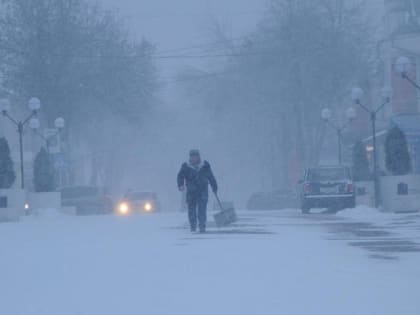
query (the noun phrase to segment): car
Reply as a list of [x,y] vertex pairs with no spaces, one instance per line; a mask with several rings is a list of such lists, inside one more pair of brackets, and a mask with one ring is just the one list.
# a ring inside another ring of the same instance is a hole
[[296,194],[289,191],[285,191],[277,190],[278,191],[266,192],[257,192],[252,194],[248,201],[246,206],[247,210],[272,210],[285,209],[296,208],[298,203]]
[[344,166],[323,166],[305,170],[304,178],[301,182],[300,196],[301,202],[301,209],[303,213],[309,213],[312,208],[327,208],[330,210],[335,212],[347,208],[355,208],[355,191],[350,169]]
[[109,214],[112,214],[114,206],[112,199],[108,194],[106,188],[93,186],[74,186],[62,188],[58,190],[61,194],[62,204],[65,207],[74,207],[77,215]]
[[116,210],[119,215],[127,215],[145,213],[151,213],[160,211],[160,204],[156,193],[152,192],[138,191],[128,191],[124,196],[122,200],[118,205]]

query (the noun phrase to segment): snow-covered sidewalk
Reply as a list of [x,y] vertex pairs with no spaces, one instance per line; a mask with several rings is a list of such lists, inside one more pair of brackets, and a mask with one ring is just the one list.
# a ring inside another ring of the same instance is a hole
[[288,212],[241,213],[243,220],[233,228],[220,232],[212,228],[206,235],[190,234],[185,227],[185,214],[163,214],[125,218],[109,216],[85,217],[45,217],[31,218],[19,223],[0,225],[0,272],[0,315],[65,315],[198,314],[203,315],[212,314],[299,314],[418,315],[420,308],[420,253],[407,254],[395,261],[369,259],[363,250],[347,245],[345,241],[328,239],[322,225],[313,225],[302,216],[294,216]]

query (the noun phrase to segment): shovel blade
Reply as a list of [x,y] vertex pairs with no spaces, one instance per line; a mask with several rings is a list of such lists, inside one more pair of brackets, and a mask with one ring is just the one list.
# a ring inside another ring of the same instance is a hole
[[226,209],[219,212],[214,215],[214,220],[216,224],[217,227],[222,227],[227,226],[237,221],[237,216],[235,211],[232,207],[231,209]]

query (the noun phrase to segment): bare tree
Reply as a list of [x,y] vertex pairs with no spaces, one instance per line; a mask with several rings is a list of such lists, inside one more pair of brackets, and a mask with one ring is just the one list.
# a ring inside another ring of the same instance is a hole
[[[80,138],[84,141],[89,141],[88,147],[98,159],[105,159],[106,155],[98,153],[106,144],[111,151],[113,142],[102,143],[100,149],[98,139],[101,135],[101,130],[114,127],[110,125],[110,116],[137,129],[156,102],[157,80],[157,73],[152,57],[155,48],[146,39],[139,42],[131,40],[122,22],[116,14],[84,0],[2,0],[4,10],[0,16],[0,53],[6,61],[0,65],[1,83],[1,91],[20,103],[32,96],[37,96],[43,101],[42,114],[50,123],[58,116],[63,116],[68,123],[67,134],[74,133],[72,139]],[[100,120],[100,127],[92,131],[91,124],[94,117]],[[93,165],[98,166],[105,165],[105,162],[97,160]],[[67,146],[71,150],[77,141]]]
[[[274,159],[266,155],[273,151],[268,150],[255,152],[258,156],[261,164],[270,161],[283,165],[283,178],[291,178],[291,165],[297,163],[300,169],[318,163],[321,143],[325,133],[320,118],[321,109],[326,106],[342,111],[351,83],[366,76],[370,66],[370,49],[366,30],[369,26],[361,14],[362,4],[352,5],[336,0],[324,0],[320,2],[305,0],[273,0],[255,32],[234,45],[233,53],[228,58],[220,75],[186,74],[186,78],[203,77],[185,84],[188,95],[210,111],[213,109],[215,115],[233,117],[232,125],[237,117],[245,115],[251,120],[263,122],[261,128],[254,128],[248,134],[246,129],[239,137],[246,137],[249,146],[250,140],[259,145],[262,139],[266,139],[272,121],[280,125],[277,144],[282,154]],[[272,176],[279,176],[274,170]],[[264,142],[269,147],[271,142]],[[237,143],[243,141],[236,138]]]

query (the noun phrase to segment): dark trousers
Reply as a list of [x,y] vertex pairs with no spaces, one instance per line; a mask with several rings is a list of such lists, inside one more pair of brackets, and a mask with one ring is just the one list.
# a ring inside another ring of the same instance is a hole
[[192,229],[196,229],[197,225],[197,220],[200,229],[205,229],[206,225],[207,215],[207,201],[206,199],[198,198],[188,198],[188,213],[190,225]]

